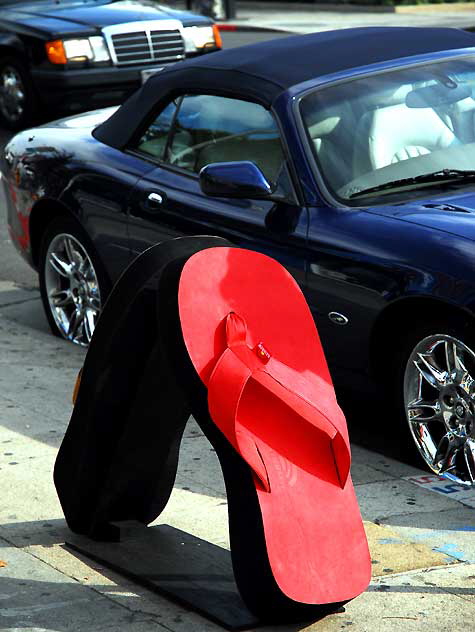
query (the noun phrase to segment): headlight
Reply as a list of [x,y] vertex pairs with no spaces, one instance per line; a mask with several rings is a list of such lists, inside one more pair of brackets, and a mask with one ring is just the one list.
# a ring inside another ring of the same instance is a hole
[[109,61],[110,57],[108,49],[104,39],[102,36],[94,36],[89,38],[89,40],[93,53],[94,57],[93,61],[98,62]]
[[110,56],[106,44],[102,36],[93,36],[88,38],[50,41],[46,43],[46,50],[49,61],[55,64],[65,64],[69,62],[81,62],[88,61],[97,62],[110,61]]
[[92,48],[90,43],[88,39],[77,39],[73,40],[65,40],[63,43],[64,50],[67,61],[88,61],[92,60],[93,56]]
[[205,27],[193,26],[184,28],[185,46],[185,52],[194,52],[209,48],[222,48],[222,40],[217,25],[213,25],[211,26],[203,26]]

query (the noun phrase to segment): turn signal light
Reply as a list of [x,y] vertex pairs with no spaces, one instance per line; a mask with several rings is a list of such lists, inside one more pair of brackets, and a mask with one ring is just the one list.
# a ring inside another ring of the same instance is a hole
[[215,42],[216,47],[218,48],[222,48],[222,38],[217,24],[213,24],[213,31]]
[[46,48],[47,56],[50,62],[56,64],[66,64],[67,60],[62,40],[56,40],[45,43]]

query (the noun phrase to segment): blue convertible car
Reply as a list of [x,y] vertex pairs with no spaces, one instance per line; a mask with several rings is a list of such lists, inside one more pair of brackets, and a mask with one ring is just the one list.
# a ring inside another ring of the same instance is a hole
[[[300,284],[313,311],[335,381],[359,385],[363,376],[387,391],[419,453],[432,470],[468,486],[475,482],[475,35],[453,29],[370,28],[297,36],[212,54],[172,66],[155,75],[118,110],[97,111],[17,134],[5,149],[2,166],[12,240],[29,263],[39,271],[44,306],[53,330],[67,339],[86,346],[109,289],[134,256],[156,242],[181,235],[215,233],[240,246],[267,253],[284,264]],[[380,424],[388,422],[383,408]]]

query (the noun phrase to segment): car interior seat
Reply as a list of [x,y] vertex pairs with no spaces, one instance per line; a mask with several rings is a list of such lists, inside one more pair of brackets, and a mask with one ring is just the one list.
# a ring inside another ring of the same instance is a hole
[[369,156],[372,166],[376,169],[420,155],[427,154],[435,150],[448,147],[457,140],[454,133],[432,108],[409,108],[404,104],[376,110],[373,116],[369,134]]
[[339,111],[323,110],[318,110],[319,120],[309,125],[308,131],[312,140],[318,163],[322,174],[333,188],[338,188],[351,179],[351,165],[347,155],[351,155],[350,146],[354,124],[354,120],[349,111],[342,111],[347,109],[340,104]]
[[357,125],[354,137],[353,170],[354,177],[399,162],[446,148],[459,142],[453,131],[450,119],[431,108],[410,108],[406,105],[404,92],[407,93],[412,87],[404,86],[393,95],[392,102],[384,107],[378,107],[364,114]]

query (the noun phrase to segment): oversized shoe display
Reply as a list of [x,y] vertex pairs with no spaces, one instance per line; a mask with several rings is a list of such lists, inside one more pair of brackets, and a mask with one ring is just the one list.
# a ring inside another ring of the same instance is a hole
[[349,472],[350,456],[346,422],[338,406],[313,319],[299,287],[283,267],[269,257],[233,247],[218,238],[198,237],[173,240],[152,248],[136,260],[119,281],[106,304],[87,355],[74,412],[55,466],[55,483],[70,529],[94,538],[112,538],[116,535],[110,522],[133,519],[149,524],[166,506],[175,479],[180,441],[188,417],[191,412],[216,450],[223,472],[228,498],[231,550],[236,583],[247,606],[262,619],[285,620],[316,617],[363,592],[370,579],[370,561],[364,531]]

